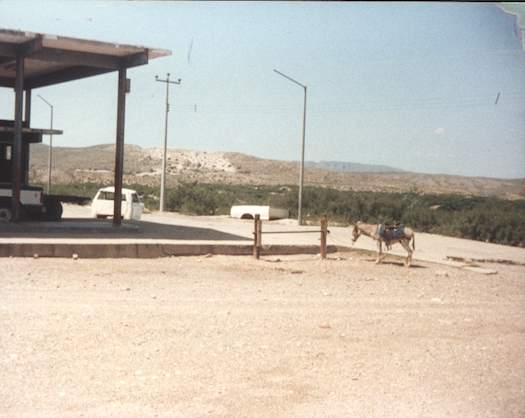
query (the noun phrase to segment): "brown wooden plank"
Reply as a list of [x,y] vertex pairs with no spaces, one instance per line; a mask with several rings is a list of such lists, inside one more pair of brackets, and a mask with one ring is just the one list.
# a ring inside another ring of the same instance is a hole
[[22,129],[23,107],[24,70],[24,56],[18,56],[16,62],[15,104],[14,133],[14,141],[12,149],[12,167],[13,171],[12,194],[12,211],[13,221],[17,222],[20,218],[20,213],[21,209],[20,204],[20,198],[22,177]]
[[11,78],[5,77],[0,77],[0,87],[14,88],[15,84],[15,80]]
[[17,53],[25,57],[26,57],[35,53],[43,49],[43,43],[42,36],[40,35],[35,38],[26,42],[23,43],[17,46]]
[[12,58],[16,57],[17,49],[15,44],[4,42],[0,42],[0,56],[7,57],[12,57]]
[[124,68],[128,68],[143,65],[148,64],[148,52],[146,49],[146,51],[126,56],[122,58],[121,59],[121,64]]
[[44,61],[75,66],[82,66],[116,70],[120,68],[121,64],[120,58],[118,57],[102,54],[68,50],[49,48],[44,48],[30,55],[30,58],[35,60]]
[[118,89],[117,112],[116,146],[115,156],[114,199],[114,209],[113,224],[117,226],[121,225],[121,210],[122,194],[123,174],[124,152],[125,111],[126,87],[126,68],[119,69],[118,78]]
[[60,70],[55,72],[39,76],[29,78],[26,82],[26,88],[30,88],[32,89],[62,83],[94,76],[104,74],[114,70],[79,66]]

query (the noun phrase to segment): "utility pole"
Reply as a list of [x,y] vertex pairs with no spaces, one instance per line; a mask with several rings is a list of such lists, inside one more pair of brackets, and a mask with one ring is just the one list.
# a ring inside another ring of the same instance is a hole
[[275,69],[273,71],[278,74],[303,88],[304,92],[303,115],[302,134],[301,155],[301,159],[299,179],[298,211],[298,225],[303,225],[302,206],[303,185],[304,181],[304,165],[305,143],[306,112],[307,96],[307,86],[301,83],[281,72]]
[[168,114],[170,109],[169,100],[169,88],[170,84],[180,84],[181,80],[180,78],[175,81],[170,81],[170,73],[167,73],[167,78],[163,80],[158,77],[158,75],[154,76],[156,81],[166,83],[166,98],[165,121],[165,129],[164,136],[163,153],[162,162],[161,177],[160,200],[160,212],[164,212],[165,208],[165,194],[166,172],[166,162],[167,148],[168,126]]
[[50,194],[51,187],[52,165],[52,156],[53,140],[53,136],[52,132],[53,128],[53,114],[54,108],[52,104],[51,104],[45,99],[40,95],[36,95],[50,107],[50,128],[51,132],[49,136],[48,162],[48,175],[47,190],[47,194]]

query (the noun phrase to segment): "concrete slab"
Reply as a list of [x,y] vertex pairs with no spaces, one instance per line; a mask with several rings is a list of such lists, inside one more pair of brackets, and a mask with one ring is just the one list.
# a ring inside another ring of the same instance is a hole
[[[13,228],[0,225],[0,256],[30,256],[71,257],[73,253],[83,257],[157,257],[177,255],[234,254],[252,254],[253,221],[234,219],[224,216],[188,216],[175,213],[154,213],[144,215],[141,221],[125,222],[121,228],[114,228],[110,220],[89,220],[89,207],[65,205],[63,221],[58,223],[32,223],[28,225],[20,224]],[[427,261],[461,267],[466,263],[452,260],[450,256],[460,259],[476,259],[507,260],[514,264],[525,264],[525,249],[416,232],[416,249],[413,260]],[[319,253],[320,235],[319,226],[298,226],[296,220],[263,221],[263,255],[310,253]],[[329,226],[328,244],[330,252],[356,250],[376,251],[375,241],[362,236],[353,247],[351,241],[351,228]],[[388,254],[405,257],[406,253],[398,244]],[[264,234],[265,231],[279,232],[279,234]],[[311,233],[294,233],[298,231]]]

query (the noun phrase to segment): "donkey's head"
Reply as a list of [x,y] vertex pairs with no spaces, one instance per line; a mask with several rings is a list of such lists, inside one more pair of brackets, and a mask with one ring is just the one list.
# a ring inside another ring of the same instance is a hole
[[352,243],[355,243],[359,237],[361,233],[358,227],[358,223],[355,223],[352,232]]

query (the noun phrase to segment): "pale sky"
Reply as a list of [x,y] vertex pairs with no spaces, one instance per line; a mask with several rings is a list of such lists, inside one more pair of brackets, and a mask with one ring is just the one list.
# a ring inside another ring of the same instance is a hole
[[[172,110],[169,115],[169,148],[240,152],[265,158],[299,160],[300,154],[303,90],[273,72],[274,67],[308,86],[306,141],[306,160],[330,160],[389,165],[410,171],[510,178],[525,177],[525,55],[516,32],[515,18],[489,3],[425,3],[197,2],[80,2],[0,1],[0,27],[168,49],[174,54],[128,71],[133,87],[127,98],[126,143],[159,148],[163,142],[165,85],[155,82],[155,73],[164,78],[168,71],[183,83],[171,89]],[[35,96],[39,93],[55,106],[55,127],[64,130],[64,135],[53,139],[57,146],[84,146],[115,142],[117,77],[116,73],[34,90],[32,127],[49,127],[49,108]],[[13,118],[13,91],[0,87],[0,118]]]

